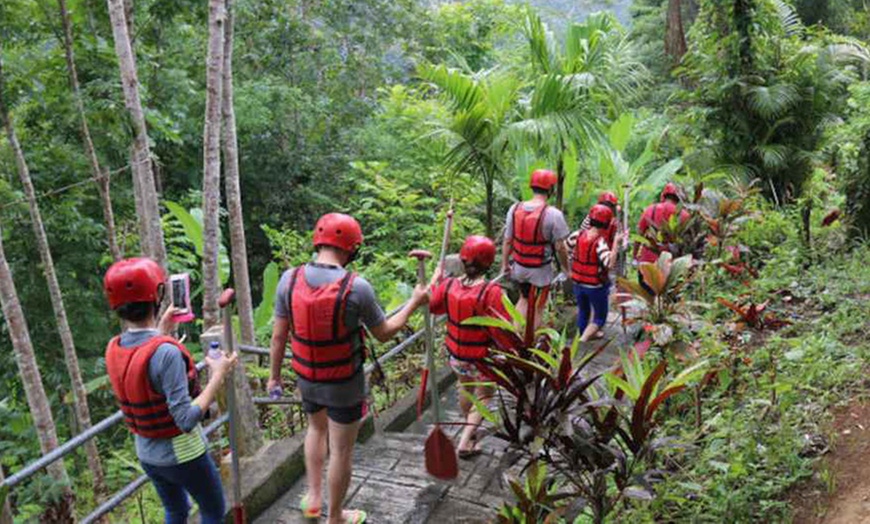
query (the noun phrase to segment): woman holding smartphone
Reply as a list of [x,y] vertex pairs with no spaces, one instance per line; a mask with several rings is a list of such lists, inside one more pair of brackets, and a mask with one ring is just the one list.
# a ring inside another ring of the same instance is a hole
[[199,392],[195,364],[188,350],[168,333],[174,331],[176,308],[169,308],[158,323],[157,315],[165,290],[166,274],[156,262],[147,258],[131,258],[114,263],[105,275],[104,287],[110,306],[119,316],[125,325],[124,331],[109,342],[106,352],[107,373],[129,429],[134,434],[137,456],[156,489],[165,509],[165,523],[170,524],[186,523],[190,507],[188,494],[196,500],[203,524],[216,524],[222,522],[225,510],[222,486],[217,469],[208,454],[200,422],[222,384],[224,378],[236,363],[237,356],[205,359],[211,371],[209,383]]

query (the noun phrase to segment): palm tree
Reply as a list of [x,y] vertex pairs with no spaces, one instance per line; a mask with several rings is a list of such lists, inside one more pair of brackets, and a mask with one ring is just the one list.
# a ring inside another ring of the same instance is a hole
[[488,236],[494,237],[494,221],[493,210],[495,181],[503,176],[502,154],[505,145],[502,135],[503,130],[515,108],[520,86],[519,78],[506,69],[492,69],[474,73],[464,72],[441,65],[434,66],[423,64],[419,70],[420,76],[439,89],[451,109],[450,121],[439,123],[434,135],[444,137],[449,145],[444,161],[449,170],[457,174],[465,173],[483,181],[486,193],[486,231]]
[[534,11],[528,9],[523,29],[527,42],[532,65],[530,89],[520,105],[517,120],[508,127],[508,139],[517,150],[530,148],[556,164],[559,180],[556,205],[561,208],[564,201],[566,185],[565,155],[573,150],[578,152],[589,148],[602,139],[601,127],[609,115],[620,111],[625,101],[636,95],[646,76],[646,70],[640,62],[634,59],[634,50],[619,22],[609,13],[593,14],[582,24],[572,24],[567,30],[564,44],[558,45],[546,25]]

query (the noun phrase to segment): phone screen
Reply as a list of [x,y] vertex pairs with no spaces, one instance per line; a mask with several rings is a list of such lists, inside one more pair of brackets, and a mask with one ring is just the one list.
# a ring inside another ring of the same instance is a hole
[[184,279],[174,279],[172,282],[172,302],[175,307],[182,309],[187,309],[187,291]]

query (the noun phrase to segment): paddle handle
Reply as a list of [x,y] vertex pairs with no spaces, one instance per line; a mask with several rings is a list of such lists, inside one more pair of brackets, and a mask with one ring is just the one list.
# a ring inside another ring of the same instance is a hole
[[[228,411],[230,415],[229,420],[229,441],[231,452],[231,468],[233,503],[233,515],[235,524],[246,524],[246,516],[242,502],[240,470],[238,446],[238,421],[235,416],[236,410],[236,403],[233,371],[230,371],[226,394]],[[231,355],[235,353],[235,343],[233,331],[231,306],[236,295],[232,289],[227,289],[222,294],[219,300],[219,305],[222,310],[223,332],[225,350]]]
[[454,212],[453,207],[453,199],[451,198],[450,206],[446,217],[444,230],[439,258],[438,267],[443,268],[445,262],[452,228]]
[[[428,387],[431,391],[431,395],[435,422],[437,426],[440,421],[440,398],[436,382],[437,370],[434,354],[434,343],[433,330],[430,310],[428,306],[423,308],[424,332],[424,340],[426,351],[426,367],[428,371]],[[417,273],[418,283],[421,285],[426,285],[426,276],[425,265],[427,256],[421,251],[412,252],[411,256],[417,258],[418,262]]]

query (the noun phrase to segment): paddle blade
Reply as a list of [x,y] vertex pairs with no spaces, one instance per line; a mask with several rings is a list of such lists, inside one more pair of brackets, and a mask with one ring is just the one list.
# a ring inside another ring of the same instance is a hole
[[417,397],[417,421],[421,417],[425,400],[428,380],[429,372],[428,368],[424,368],[422,372],[421,382]]
[[443,432],[437,425],[432,431],[426,441],[425,446],[425,464],[427,472],[434,477],[441,480],[454,480],[458,475],[458,468],[457,455],[452,441]]

